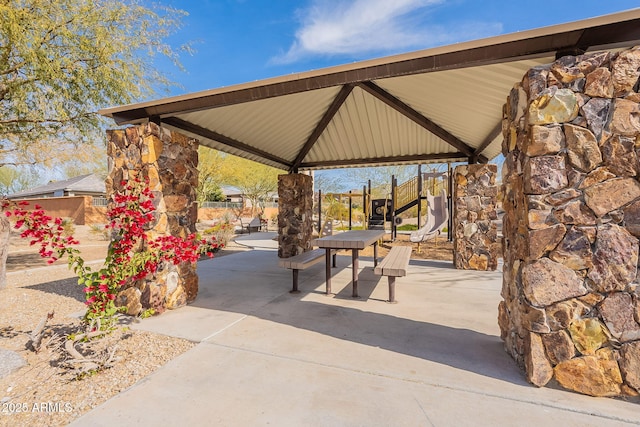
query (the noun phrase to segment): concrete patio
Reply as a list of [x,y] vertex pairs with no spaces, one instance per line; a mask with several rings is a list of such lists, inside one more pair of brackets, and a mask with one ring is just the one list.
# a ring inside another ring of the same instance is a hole
[[504,351],[497,324],[497,305],[500,300],[501,272],[455,271],[450,262],[411,260],[408,276],[398,279],[396,289],[397,304],[387,304],[387,280],[373,274],[371,258],[360,258],[360,299],[352,299],[350,256],[339,256],[333,279],[334,296],[324,296],[324,263],[300,272],[300,294],[290,294],[291,271],[279,268],[273,233],[253,233],[238,240],[255,249],[199,262],[200,292],[195,304],[142,322],[134,327],[197,341],[199,345],[164,366],[150,376],[74,422],[75,426],[149,425],[408,426],[535,426],[539,425],[586,426],[640,425],[640,407],[635,403],[603,398],[593,398],[549,387],[541,389],[530,386],[511,358]]

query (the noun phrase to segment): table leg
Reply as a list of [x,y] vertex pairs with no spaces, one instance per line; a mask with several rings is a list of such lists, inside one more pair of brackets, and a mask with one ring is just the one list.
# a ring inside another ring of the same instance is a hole
[[378,251],[378,243],[376,240],[373,245],[374,267],[378,266],[377,265]]
[[331,256],[332,258],[331,249],[327,247],[326,252],[325,268],[326,274],[326,295],[331,295]]
[[358,297],[358,272],[359,268],[358,261],[358,249],[352,249],[352,297]]

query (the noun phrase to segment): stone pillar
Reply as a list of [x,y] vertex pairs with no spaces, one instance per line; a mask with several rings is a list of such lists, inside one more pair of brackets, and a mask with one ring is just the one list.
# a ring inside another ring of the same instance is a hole
[[503,134],[504,174],[503,187],[505,216],[503,224],[504,246],[503,300],[499,305],[499,323],[506,350],[526,372],[527,380],[541,387],[554,379],[565,388],[593,396],[639,395],[640,387],[640,294],[637,289],[638,239],[640,235],[640,121],[639,86],[640,48],[635,48],[612,54],[607,52],[564,57],[551,64],[529,70],[521,82],[512,89],[504,109]]
[[[198,183],[198,141],[161,127],[153,123],[123,129],[107,131],[108,143],[107,153],[110,160],[110,172],[106,182],[108,197],[121,188],[121,183],[137,177],[148,178],[154,197],[155,219],[149,232],[151,238],[161,235],[172,235],[186,238],[190,233],[194,233],[197,216],[196,190]],[[158,313],[183,306],[195,300],[198,290],[198,277],[196,273],[196,265],[184,264],[178,266],[167,265],[159,270],[155,276],[136,285],[136,289],[123,290],[121,297],[134,307],[138,298],[142,309],[152,308]]]
[[288,174],[278,176],[279,211],[278,216],[278,236],[279,240],[278,255],[281,259],[291,257],[311,249],[310,243],[312,238],[313,224],[312,216],[313,212],[313,179],[310,175],[298,174]]
[[496,183],[497,164],[474,164],[457,166],[454,171],[453,188],[454,212],[453,218],[454,254],[454,264],[457,269],[488,270],[496,270],[498,262],[499,250],[497,239],[497,227],[494,221],[497,219],[496,204],[498,193]]

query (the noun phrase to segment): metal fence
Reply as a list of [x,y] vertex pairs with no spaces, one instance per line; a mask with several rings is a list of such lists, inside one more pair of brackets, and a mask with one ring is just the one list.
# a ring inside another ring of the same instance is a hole
[[[203,202],[198,202],[200,208],[224,208],[239,209],[243,207],[243,202],[216,202],[207,201]],[[258,205],[263,208],[267,208],[278,207],[278,202],[262,202]]]
[[[242,202],[225,202],[227,201],[219,202],[206,201],[204,202],[199,202],[199,208],[212,208],[235,209],[240,209],[244,206]],[[108,204],[108,199],[104,197],[93,197],[92,202],[92,206],[106,207]],[[276,207],[279,205],[275,202],[268,202],[264,203],[260,203],[262,207]]]
[[204,202],[199,202],[199,207],[202,208],[222,208],[235,209],[239,209],[243,207],[243,203],[241,202],[218,202],[206,201]]
[[92,201],[92,205],[95,206],[102,207],[106,207],[108,204],[108,199],[104,197],[93,197]]

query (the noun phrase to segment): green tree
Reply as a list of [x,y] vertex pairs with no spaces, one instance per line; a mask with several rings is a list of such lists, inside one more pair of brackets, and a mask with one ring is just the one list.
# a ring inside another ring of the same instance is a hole
[[199,177],[199,181],[197,191],[197,198],[199,202],[208,201],[223,201],[225,198],[220,187],[223,177],[223,167],[226,156],[224,153],[207,147],[200,146],[198,151],[199,159],[198,167]]
[[154,56],[160,53],[177,62],[177,53],[163,40],[179,27],[184,12],[167,7],[155,6],[146,7],[136,0],[3,0],[0,4],[0,165],[42,164],[65,155],[74,155],[69,145],[104,139],[98,109],[110,105],[127,103],[153,95],[155,91],[170,84],[169,80],[154,67]]
[[[154,66],[154,57],[158,55],[167,57],[179,66],[177,51],[165,42],[166,38],[179,27],[185,12],[171,8],[134,0],[0,0],[0,166],[19,165],[48,165],[54,160],[61,165],[78,154],[75,147],[87,142],[104,141],[103,121],[96,111],[110,105],[128,103],[150,97],[158,90],[170,87],[171,81]],[[0,279],[4,276],[10,224],[4,215],[0,215]]]
[[64,177],[71,178],[88,174],[95,174],[101,178],[106,179],[108,175],[107,161],[107,157],[104,146],[100,144],[93,144],[92,143],[79,145],[76,149],[77,157],[66,161],[53,160],[51,167],[61,172]]
[[319,190],[323,193],[339,193],[348,191],[345,181],[344,172],[340,173],[336,173],[332,170],[321,170],[319,171],[314,171],[313,177],[314,179],[314,187],[315,191]]
[[372,186],[372,194],[373,198],[385,198],[391,191],[391,180],[392,176],[396,177],[399,185],[417,175],[417,166],[411,166],[387,166],[360,168],[348,169],[347,174],[349,181],[358,184],[358,190],[367,185],[370,179]]
[[0,196],[7,195],[28,189],[37,185],[38,183],[38,177],[29,170],[11,166],[2,166],[0,169]]
[[270,199],[271,195],[277,191],[278,181],[277,182],[278,175],[283,172],[275,168],[235,156],[229,155],[225,157],[224,166],[222,169],[223,183],[237,187],[250,202],[251,206],[251,216],[262,213],[261,203]]

